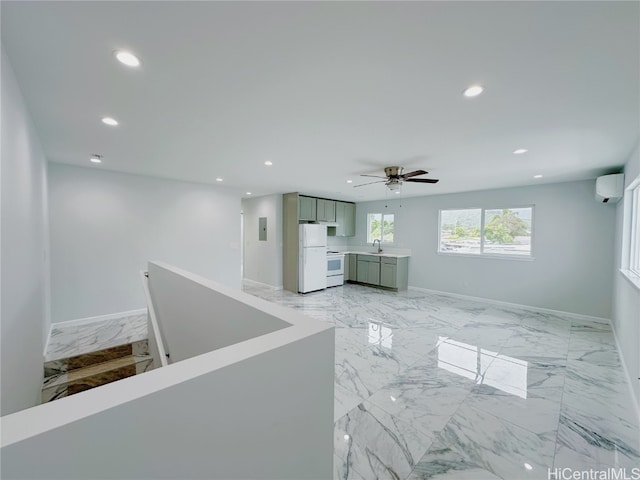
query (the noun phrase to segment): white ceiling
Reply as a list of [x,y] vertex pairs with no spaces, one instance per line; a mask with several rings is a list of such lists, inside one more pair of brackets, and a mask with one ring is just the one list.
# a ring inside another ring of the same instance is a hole
[[[386,189],[381,183],[355,189],[345,182],[366,183],[358,174],[381,174],[385,165],[427,169],[440,184],[404,184],[403,195],[409,196],[585,179],[616,170],[626,161],[640,133],[640,11],[638,2],[64,2],[1,2],[2,42],[14,68],[47,155],[54,162],[221,185],[261,194],[291,191],[355,201],[384,198]],[[141,57],[142,67],[133,71],[114,61],[113,50],[127,48]],[[474,99],[464,98],[460,92],[473,83],[485,85],[485,93]],[[105,163],[95,167],[87,161],[90,153],[102,153]],[[119,127],[106,127],[99,120],[107,114],[120,121]],[[513,149],[528,148],[526,155],[512,155]]]

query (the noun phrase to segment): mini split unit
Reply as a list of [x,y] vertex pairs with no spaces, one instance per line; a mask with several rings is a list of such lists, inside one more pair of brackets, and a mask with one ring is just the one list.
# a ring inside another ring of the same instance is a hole
[[614,203],[620,200],[623,196],[624,184],[624,174],[621,173],[617,174],[612,174],[598,177],[596,180],[596,198],[598,202],[605,203]]

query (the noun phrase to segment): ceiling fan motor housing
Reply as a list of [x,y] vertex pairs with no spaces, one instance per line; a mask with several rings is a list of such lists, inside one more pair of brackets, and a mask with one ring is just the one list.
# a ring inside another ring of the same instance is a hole
[[393,166],[391,167],[387,167],[384,169],[385,173],[385,175],[391,179],[398,179],[403,173],[403,167]]

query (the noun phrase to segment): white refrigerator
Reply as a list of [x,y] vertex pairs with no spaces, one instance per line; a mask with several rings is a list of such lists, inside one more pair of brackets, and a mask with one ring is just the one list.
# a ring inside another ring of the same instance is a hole
[[304,293],[327,288],[327,229],[326,225],[311,224],[299,224],[299,262],[298,291]]

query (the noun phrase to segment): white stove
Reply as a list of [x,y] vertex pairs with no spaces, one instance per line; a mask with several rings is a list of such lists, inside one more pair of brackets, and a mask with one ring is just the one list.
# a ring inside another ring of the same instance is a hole
[[344,253],[340,253],[335,251],[327,251],[327,287],[339,286],[344,284]]

